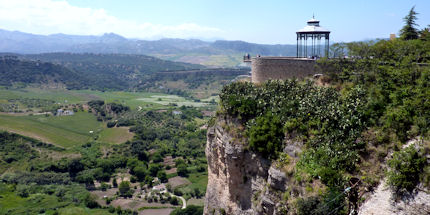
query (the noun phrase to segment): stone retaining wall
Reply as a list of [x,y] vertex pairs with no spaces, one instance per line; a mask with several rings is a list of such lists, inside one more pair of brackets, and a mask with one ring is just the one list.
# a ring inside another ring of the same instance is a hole
[[317,73],[315,68],[316,62],[312,59],[301,58],[283,57],[257,57],[252,59],[252,83],[261,83],[268,80],[276,80],[280,79],[283,80],[293,78],[302,78],[307,76],[312,75]]

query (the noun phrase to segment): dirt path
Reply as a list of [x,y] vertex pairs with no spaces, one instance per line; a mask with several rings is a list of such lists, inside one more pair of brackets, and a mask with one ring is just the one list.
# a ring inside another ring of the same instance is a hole
[[185,199],[181,196],[177,196],[169,192],[167,193],[169,193],[171,197],[175,197],[180,199],[182,201],[182,205],[181,209],[185,209],[187,207],[186,203],[187,204]]

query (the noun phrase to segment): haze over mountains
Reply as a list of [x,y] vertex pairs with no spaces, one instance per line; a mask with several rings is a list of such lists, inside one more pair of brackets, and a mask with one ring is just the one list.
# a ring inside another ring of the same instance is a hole
[[15,31],[0,30],[0,52],[6,52],[24,54],[32,54],[58,52],[87,53],[103,53],[152,55],[163,59],[191,63],[196,63],[212,67],[223,66],[231,67],[240,65],[242,57],[246,52],[252,55],[293,56],[296,54],[296,45],[267,45],[244,42],[245,41],[234,41],[218,40],[214,42],[208,42],[196,39],[163,39],[151,41],[147,40],[128,39],[116,34],[111,33],[100,36],[86,36],[59,34],[55,34],[46,36],[26,33]]

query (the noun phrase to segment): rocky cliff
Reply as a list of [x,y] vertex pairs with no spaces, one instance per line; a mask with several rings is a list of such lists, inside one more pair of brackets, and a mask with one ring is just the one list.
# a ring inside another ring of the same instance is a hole
[[[246,215],[263,214],[267,215],[296,214],[295,209],[291,210],[290,202],[286,199],[286,195],[290,198],[299,198],[310,196],[305,185],[297,182],[295,178],[284,168],[280,168],[276,161],[271,161],[247,149],[247,138],[241,136],[244,129],[239,121],[219,115],[214,125],[208,128],[207,137],[206,154],[208,162],[208,183],[205,201],[204,215],[211,215],[225,214],[234,215]],[[427,189],[421,186],[415,193],[397,200],[392,191],[386,183],[386,178],[382,178],[375,190],[367,188],[363,185],[358,191],[362,195],[358,214],[430,214],[430,195]],[[302,143],[292,141],[286,138],[283,151],[293,160],[297,160],[302,147]]]
[[275,165],[268,160],[246,149],[246,139],[236,137],[230,128],[239,124],[227,119],[218,119],[217,123],[208,129],[207,137],[206,154],[208,161],[208,183],[205,202],[204,214],[238,214],[242,215],[261,214],[277,214],[284,209],[281,203],[282,194],[286,189],[286,177],[285,173],[275,168]]

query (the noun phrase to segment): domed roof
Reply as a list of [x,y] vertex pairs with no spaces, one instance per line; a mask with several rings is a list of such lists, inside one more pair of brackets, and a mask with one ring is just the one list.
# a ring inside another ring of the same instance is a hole
[[313,18],[307,21],[307,26],[306,26],[298,31],[296,32],[299,33],[330,33],[330,31],[324,28],[319,25],[320,21],[315,19],[314,16]]
[[321,21],[314,19],[314,16],[313,18],[307,21],[307,23],[318,23]]

